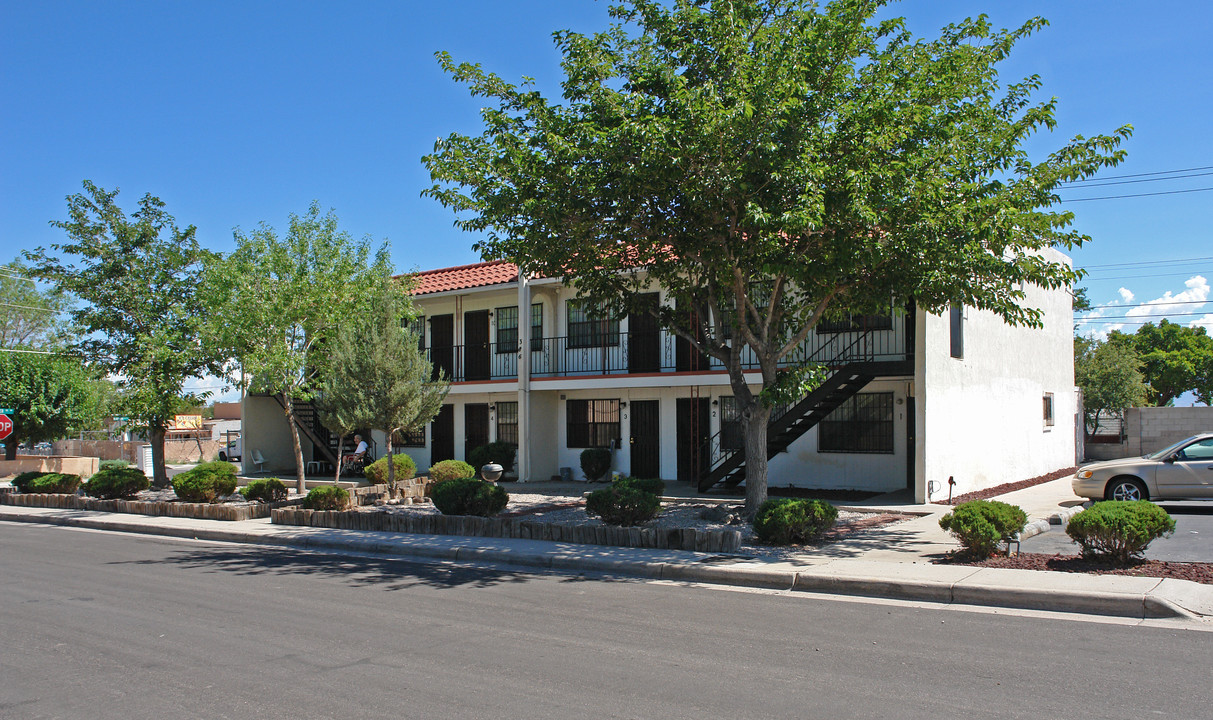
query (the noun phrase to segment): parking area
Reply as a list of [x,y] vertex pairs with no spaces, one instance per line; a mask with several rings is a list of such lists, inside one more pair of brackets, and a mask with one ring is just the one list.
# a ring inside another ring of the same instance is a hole
[[[1213,562],[1213,502],[1203,501],[1165,501],[1156,503],[1164,508],[1176,521],[1176,531],[1171,537],[1159,539],[1151,543],[1145,554],[1147,559],[1180,562]],[[1079,550],[1062,528],[1054,526],[1052,530],[1022,541],[1022,552],[1052,554],[1077,555]]]

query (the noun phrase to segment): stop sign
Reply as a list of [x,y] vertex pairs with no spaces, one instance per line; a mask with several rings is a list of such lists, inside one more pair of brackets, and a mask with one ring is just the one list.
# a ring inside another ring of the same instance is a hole
[[10,417],[5,414],[0,414],[0,441],[5,439],[13,432],[13,423]]

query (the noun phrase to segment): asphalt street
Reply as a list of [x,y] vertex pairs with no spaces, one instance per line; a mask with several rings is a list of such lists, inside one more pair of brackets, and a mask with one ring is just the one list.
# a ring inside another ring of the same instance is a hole
[[605,577],[539,575],[502,567],[468,567],[147,537],[57,527],[0,524],[0,717],[7,718],[533,718],[1074,718],[1207,717],[1210,633],[1178,627],[1142,626],[893,603],[843,601],[811,595],[684,586]]
[[[1176,520],[1176,530],[1172,536],[1153,541],[1144,553],[1148,559],[1182,562],[1213,562],[1213,503],[1205,501],[1163,501],[1158,503]],[[1049,531],[1024,540],[1021,545],[1022,552],[1072,555],[1077,555],[1080,551],[1061,526],[1053,526]]]

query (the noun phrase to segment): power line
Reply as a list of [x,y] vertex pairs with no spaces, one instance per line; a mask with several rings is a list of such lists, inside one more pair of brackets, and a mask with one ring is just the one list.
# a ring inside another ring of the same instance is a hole
[[1118,268],[1136,266],[1144,266],[1188,263],[1198,261],[1213,260],[1213,256],[1205,256],[1203,257],[1170,260],[1148,261],[1142,261],[1126,263],[1117,263],[1111,264],[1082,266],[1080,269],[1089,270],[1093,269],[1114,268]]
[[1061,202],[1065,203],[1089,201],[1115,199],[1131,198],[1190,193],[1208,191],[1213,190],[1213,186],[1206,188],[1201,188],[1185,190],[1180,190],[1160,192],[1098,197],[1063,200]]
[[1213,166],[1202,166],[1197,167],[1155,172],[1096,177],[1070,181],[1063,184],[1076,184],[1090,182],[1097,182],[1107,180],[1153,176],[1207,170],[1213,170]]
[[1206,315],[1213,315],[1213,313],[1199,312],[1189,312],[1185,313],[1166,313],[1156,314],[1128,315],[1112,317],[1091,317],[1075,318],[1075,322],[1119,322],[1124,320],[1153,319],[1165,319],[1173,317],[1202,317]]
[[1093,305],[1088,307],[1089,310],[1114,308],[1119,309],[1129,309],[1137,307],[1146,307],[1154,305],[1174,305],[1197,304],[1208,304],[1211,300],[1202,300],[1200,301],[1168,301],[1164,302],[1154,301],[1132,304],[1117,304]]
[[1061,187],[1060,190],[1084,190],[1094,188],[1121,185],[1164,181],[1168,181],[1213,175],[1213,172],[1201,172],[1163,177],[1145,178],[1129,180],[1121,180],[1088,185],[1084,185],[1079,187]]
[[25,350],[13,348],[0,348],[0,352],[22,353],[27,354],[32,354],[55,355],[59,353],[45,351]]
[[1092,277],[1084,278],[1084,280],[1089,280],[1093,282],[1115,280],[1148,278],[1186,276],[1213,272],[1208,270],[1187,270],[1189,271],[1146,275],[1127,275],[1108,277]]
[[60,312],[51,308],[41,307],[25,306],[2,302],[0,302],[0,306],[9,307],[19,309],[32,310],[48,312]]

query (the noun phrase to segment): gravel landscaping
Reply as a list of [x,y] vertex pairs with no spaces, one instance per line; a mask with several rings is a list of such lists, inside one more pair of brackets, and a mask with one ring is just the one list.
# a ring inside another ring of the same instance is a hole
[[[639,527],[659,529],[734,530],[741,532],[741,555],[776,560],[794,556],[857,534],[909,519],[909,515],[885,513],[864,513],[840,510],[837,524],[818,545],[777,547],[757,544],[752,526],[740,519],[743,503],[702,503],[690,500],[664,502],[661,515]],[[599,518],[586,516],[583,499],[580,495],[554,495],[511,493],[507,508],[499,517],[521,518],[568,525],[599,526],[605,525]],[[440,513],[430,502],[407,505],[364,506],[358,509],[365,512],[436,514]]]
[[1021,553],[1014,556],[997,556],[981,561],[968,561],[951,556],[939,562],[943,564],[953,564],[983,567],[1021,569],[1045,571],[1179,579],[1205,584],[1213,584],[1213,563],[1148,560],[1125,567],[1116,566],[1085,559],[1079,556],[1054,554]]

